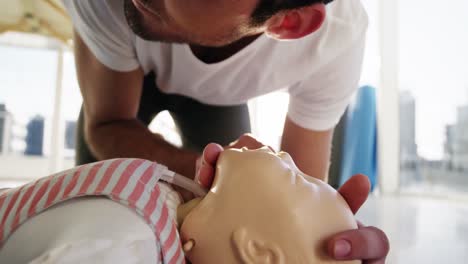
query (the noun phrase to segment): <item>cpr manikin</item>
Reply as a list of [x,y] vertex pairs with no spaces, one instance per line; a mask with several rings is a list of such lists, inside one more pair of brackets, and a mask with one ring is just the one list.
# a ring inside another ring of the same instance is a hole
[[[338,232],[357,228],[357,224],[346,202],[338,193],[325,183],[305,175],[299,171],[289,155],[283,152],[276,154],[265,148],[258,150],[227,150],[222,153],[217,163],[216,177],[211,189],[198,206],[193,209],[184,220],[181,231],[181,235],[186,251],[186,256],[193,264],[242,263],[252,264],[257,263],[267,264],[312,263],[337,263],[325,256],[325,239]],[[360,261],[350,261],[341,263],[360,263]]]
[[[111,195],[110,199],[91,197],[69,200],[48,209],[22,223],[4,242],[0,251],[0,263],[15,263],[184,263],[182,244],[188,258],[194,264],[231,263],[335,263],[325,256],[323,241],[329,236],[341,231],[356,228],[356,223],[347,205],[338,193],[322,182],[303,175],[295,166],[288,154],[284,153],[275,154],[267,149],[254,150],[225,150],[219,158],[214,185],[206,196],[180,206],[175,217],[175,208],[180,202],[178,195],[166,185],[157,183],[160,194],[158,200],[165,200],[164,207],[168,208],[168,223],[179,221],[180,235],[171,236],[183,240],[177,243],[169,238],[174,229],[168,228],[155,233],[149,216],[135,214],[135,204],[131,209],[122,200],[128,187],[135,188],[134,179],[146,179],[144,186],[155,183],[153,178],[144,175],[156,175],[158,166],[148,161],[123,159],[103,162],[100,166],[104,167],[106,163],[117,163],[115,170],[123,169],[122,177],[114,177],[115,173],[109,175],[108,185],[115,181],[115,190],[121,181],[126,187]],[[80,176],[87,174],[77,172],[72,175],[79,175],[76,186],[89,184],[89,190],[94,187],[89,178]],[[132,164],[154,168],[154,172],[135,175],[138,169],[131,169]],[[4,233],[13,231],[7,223],[15,224],[14,217],[6,217]],[[24,193],[28,190],[27,185],[17,199],[23,201]],[[44,198],[37,205],[47,205],[49,200]],[[170,243],[170,247],[158,244],[162,241]],[[202,194],[202,190],[191,188],[195,193]],[[22,213],[15,205],[10,210]],[[2,210],[6,208],[0,208],[0,219],[4,217]],[[153,212],[157,211],[159,207],[155,205]],[[81,188],[74,187],[71,193]],[[120,204],[114,202],[118,197]],[[69,183],[65,177],[64,184]],[[130,180],[122,180],[124,176]],[[61,191],[56,197],[62,196]]]

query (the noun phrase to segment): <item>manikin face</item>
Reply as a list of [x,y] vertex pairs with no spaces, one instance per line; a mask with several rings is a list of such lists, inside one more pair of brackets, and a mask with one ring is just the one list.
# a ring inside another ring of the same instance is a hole
[[[187,253],[188,259],[194,264],[237,263],[284,263],[337,263],[325,256],[325,239],[340,231],[357,228],[353,215],[343,198],[334,190],[322,181],[310,178],[299,171],[287,153],[274,153],[265,148],[258,150],[227,150],[222,153],[217,164],[216,178],[210,191],[197,207],[186,217],[181,229],[182,244],[192,240],[195,246]],[[359,262],[339,262],[343,263],[361,263]]]
[[250,26],[250,18],[257,5],[258,0],[189,0],[124,0],[125,6],[125,12],[128,23],[134,32],[141,37],[148,40],[168,42],[179,42],[195,44],[207,46],[222,46],[233,42],[245,36],[261,32],[261,29]]

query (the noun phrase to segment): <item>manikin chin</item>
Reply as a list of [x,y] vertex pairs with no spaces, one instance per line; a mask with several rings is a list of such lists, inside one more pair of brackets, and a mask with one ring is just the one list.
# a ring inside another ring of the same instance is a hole
[[299,170],[287,153],[275,153],[266,148],[258,150],[226,150],[220,156],[217,164],[215,181],[209,193],[184,219],[181,229],[182,244],[191,245],[187,249],[187,257],[193,264],[244,263],[252,264],[321,263],[361,263],[358,261],[336,262],[325,255],[325,239],[338,232],[357,228],[357,224],[351,211],[342,197],[326,183],[306,175]]

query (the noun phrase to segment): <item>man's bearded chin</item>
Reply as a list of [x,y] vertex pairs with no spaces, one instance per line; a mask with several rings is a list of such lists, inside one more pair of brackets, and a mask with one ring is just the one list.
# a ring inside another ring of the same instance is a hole
[[154,25],[148,24],[148,22],[136,7],[131,0],[124,0],[124,11],[127,22],[130,28],[136,35],[145,40],[170,43],[185,43],[203,46],[220,47],[231,44],[245,36],[258,34],[260,32],[254,31],[250,32],[246,31],[230,30],[225,30],[223,34],[218,36],[215,38],[210,38],[202,37],[186,32],[175,30],[174,27],[169,26],[170,22],[168,22],[170,19],[160,15],[155,15],[159,17],[159,19],[155,19]]
[[[183,43],[184,41],[179,37],[167,34],[167,37],[163,34],[152,31],[148,29],[150,27],[145,26],[145,23],[143,17],[139,11],[134,5],[131,0],[124,0],[124,11],[127,22],[130,28],[136,35],[145,40],[152,41],[164,42],[175,43]],[[161,21],[161,25],[163,25],[163,21]]]

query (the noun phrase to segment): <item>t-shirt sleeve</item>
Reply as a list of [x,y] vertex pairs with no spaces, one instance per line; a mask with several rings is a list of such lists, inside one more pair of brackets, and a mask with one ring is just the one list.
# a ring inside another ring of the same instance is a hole
[[74,28],[97,59],[103,64],[109,68],[116,71],[126,72],[134,70],[140,66],[136,55],[134,42],[136,37],[130,29],[126,21],[123,8],[123,1],[113,0],[62,0],[73,22]]
[[364,52],[365,40],[365,32],[362,37],[350,44],[347,48],[343,50],[325,65],[303,80],[297,83],[289,88],[290,100],[288,110],[288,117],[296,124],[304,128],[317,131],[325,131],[333,128],[339,121],[351,99],[359,84]]

